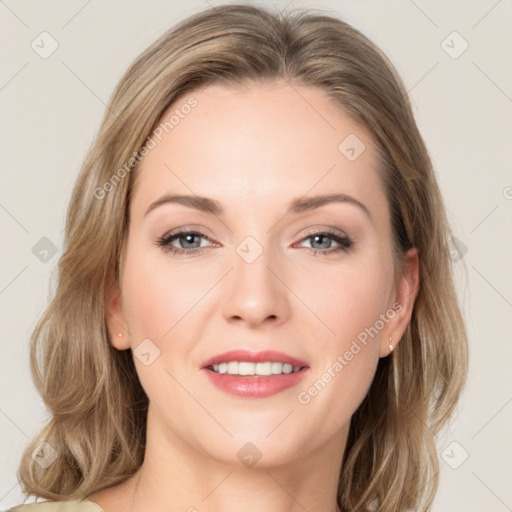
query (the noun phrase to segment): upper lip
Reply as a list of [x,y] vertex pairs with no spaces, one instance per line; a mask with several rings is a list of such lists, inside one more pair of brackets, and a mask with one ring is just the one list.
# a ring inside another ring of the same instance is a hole
[[245,350],[232,350],[215,356],[209,359],[202,364],[202,368],[232,361],[249,362],[279,362],[300,367],[308,366],[306,362],[302,360],[278,351],[260,351],[256,352]]

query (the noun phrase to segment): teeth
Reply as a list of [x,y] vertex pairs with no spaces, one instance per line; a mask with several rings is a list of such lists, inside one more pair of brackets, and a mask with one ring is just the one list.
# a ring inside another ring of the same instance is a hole
[[250,362],[244,362],[232,361],[230,362],[213,365],[213,371],[220,374],[224,374],[248,376],[255,376],[253,375],[264,376],[294,373],[300,370],[300,366],[292,366],[291,364],[278,362],[260,362],[256,363]]

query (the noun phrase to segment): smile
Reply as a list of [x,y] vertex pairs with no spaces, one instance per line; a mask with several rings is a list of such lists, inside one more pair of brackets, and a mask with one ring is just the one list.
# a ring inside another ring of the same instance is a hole
[[287,374],[298,372],[301,368],[300,366],[292,366],[291,364],[279,362],[270,362],[272,361],[253,363],[255,362],[247,362],[229,361],[231,362],[217,364],[207,367],[212,371],[219,374],[239,375],[248,376],[265,376]]

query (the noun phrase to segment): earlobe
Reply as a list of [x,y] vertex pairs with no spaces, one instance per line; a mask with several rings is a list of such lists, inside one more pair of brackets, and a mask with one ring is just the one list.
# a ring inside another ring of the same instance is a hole
[[[392,321],[388,323],[388,328],[384,334],[380,347],[380,357],[386,357],[396,348],[411,319],[416,298],[419,291],[419,258],[417,248],[411,248],[405,255],[404,270],[397,287],[394,302],[393,300],[393,309],[398,309],[395,316]],[[400,305],[399,309],[394,307],[396,305]]]
[[106,322],[111,343],[117,350],[125,350],[130,348],[130,344],[124,316],[120,291],[118,286],[114,285],[110,298],[108,302],[106,314]]

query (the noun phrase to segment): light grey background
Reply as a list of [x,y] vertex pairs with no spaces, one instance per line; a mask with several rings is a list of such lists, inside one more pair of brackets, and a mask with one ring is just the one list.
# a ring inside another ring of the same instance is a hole
[[[410,92],[419,126],[431,153],[456,237],[468,248],[462,260],[454,263],[459,291],[468,325],[471,352],[469,381],[457,413],[449,428],[439,438],[441,461],[441,484],[433,511],[503,512],[512,510],[512,386],[511,367],[512,345],[512,185],[511,156],[512,128],[512,0],[450,1],[400,0],[385,2],[369,1],[278,2],[333,11],[365,33],[387,53],[400,72]],[[0,138],[1,142],[0,201],[1,250],[0,274],[1,378],[0,393],[0,510],[22,502],[22,496],[15,472],[24,445],[44,424],[47,413],[33,386],[28,367],[28,340],[36,321],[47,305],[50,281],[60,255],[65,212],[74,180],[87,148],[96,132],[106,103],[118,79],[135,56],[175,22],[218,1],[124,1],[74,0],[65,2],[0,0]],[[58,252],[44,263],[31,250],[45,236],[55,244]],[[39,35],[45,30],[58,42],[57,50],[45,60],[31,47],[33,40],[39,52],[50,49],[50,38]]]

